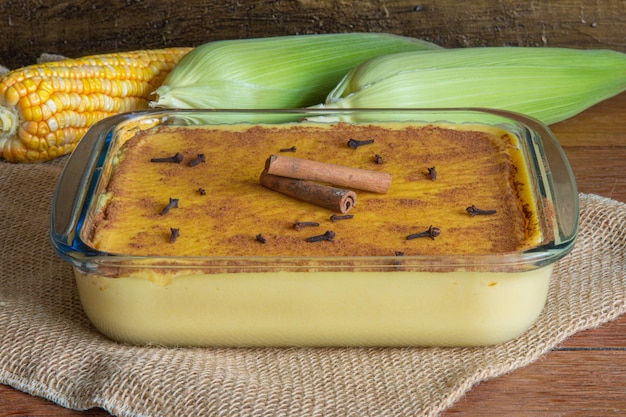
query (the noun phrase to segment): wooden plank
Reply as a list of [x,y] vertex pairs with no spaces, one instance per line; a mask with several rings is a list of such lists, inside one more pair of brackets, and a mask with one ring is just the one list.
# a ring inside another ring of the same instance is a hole
[[579,146],[600,146],[604,147],[613,146],[626,146],[626,117],[615,117],[626,109],[626,93],[623,93],[601,102],[577,115],[576,116],[551,126],[550,127],[553,132],[562,145],[570,147]]
[[7,417],[24,416],[35,417],[39,416],[72,417],[103,417],[110,416],[110,414],[101,409],[93,409],[82,412],[65,408],[43,398],[31,396],[23,392],[14,389],[5,385],[0,384],[0,417]]
[[569,160],[577,180],[577,184],[580,192],[587,193],[594,193],[618,200],[626,203],[626,145],[619,147],[565,147],[565,152]]
[[475,386],[464,398],[443,413],[439,417],[464,416],[479,416],[554,417],[560,416],[577,417],[588,417],[623,416],[626,412],[626,374],[623,370],[626,365],[626,350],[600,350],[598,351],[557,351],[551,352],[529,367],[519,369],[511,373]]
[[55,53],[73,57],[104,52],[172,46],[194,46],[211,40],[295,34],[359,31],[388,32],[426,39],[447,47],[497,45],[537,46],[543,45],[588,48],[610,48],[626,52],[626,2],[598,2],[594,0],[561,0],[557,2],[528,2],[516,0],[478,0],[461,3],[451,0],[427,0],[419,2],[404,0],[390,1],[368,0],[356,3],[344,0],[254,1],[191,0],[183,2],[177,0],[107,1],[68,0],[61,2],[18,1],[0,2],[0,38],[4,40],[0,46],[0,62],[11,68],[32,64],[42,52]]
[[622,109],[626,109],[626,92],[604,101],[574,117],[550,127],[563,147],[574,172],[580,192],[598,194],[621,201],[626,202],[626,130],[626,118],[616,116]]
[[556,349],[566,350],[567,349],[617,349],[626,350],[626,315],[623,315],[612,321],[595,328],[580,332],[572,336],[560,344]]

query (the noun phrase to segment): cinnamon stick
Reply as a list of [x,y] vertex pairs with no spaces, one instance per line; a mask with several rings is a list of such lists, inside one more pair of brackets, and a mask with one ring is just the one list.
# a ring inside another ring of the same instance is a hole
[[367,170],[339,165],[304,159],[277,155],[272,154],[267,160],[265,168],[268,174],[297,179],[330,183],[334,185],[379,193],[383,194],[387,193],[392,181],[392,175],[386,172]]
[[261,174],[260,179],[260,183],[267,188],[281,193],[337,212],[346,213],[356,204],[356,194],[352,191],[315,183],[309,181],[284,177],[270,174],[264,170]]

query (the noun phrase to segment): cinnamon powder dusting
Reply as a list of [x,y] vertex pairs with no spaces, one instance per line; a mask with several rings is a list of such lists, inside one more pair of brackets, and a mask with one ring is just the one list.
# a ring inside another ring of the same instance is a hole
[[[201,128],[164,126],[138,134],[127,142],[120,151],[118,164],[107,188],[109,198],[97,217],[92,236],[93,246],[104,251],[137,255],[218,256],[392,256],[399,252],[409,255],[487,254],[512,252],[537,245],[537,234],[533,201],[527,201],[527,181],[520,181],[519,165],[523,160],[511,137],[501,130],[457,130],[440,126],[354,125],[340,123],[326,126],[306,125]],[[389,192],[384,195],[357,190],[358,202],[350,213],[355,216],[349,221],[330,222],[330,211],[264,188],[258,181],[268,155],[292,146],[296,149],[292,156],[364,169],[389,172],[393,179]],[[407,235],[428,229],[430,224],[442,230],[436,239],[405,240]],[[349,138],[376,138],[363,153],[345,145]],[[179,164],[155,164],[149,159],[177,153],[184,155],[184,162]],[[494,216],[469,216],[465,208],[473,204],[498,211]],[[333,240],[309,244],[305,238],[330,229],[336,234]],[[158,215],[171,196],[177,196],[181,205],[164,216]],[[295,230],[294,221],[315,221],[320,227]],[[190,168],[187,162],[204,154],[207,161]],[[169,242],[171,228],[180,229],[180,235],[173,244]],[[385,155],[384,164],[372,163],[372,154]],[[428,167],[437,169],[436,182],[428,176]],[[266,243],[260,244],[255,238],[261,231]]]

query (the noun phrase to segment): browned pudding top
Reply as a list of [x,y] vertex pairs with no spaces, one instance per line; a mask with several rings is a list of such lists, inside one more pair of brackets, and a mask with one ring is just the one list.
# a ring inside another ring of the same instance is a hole
[[[541,239],[526,168],[515,138],[503,130],[455,129],[443,126],[354,125],[341,123],[321,126],[308,124],[298,125],[231,127],[160,127],[137,134],[122,147],[90,236],[93,247],[107,252],[140,255],[220,256],[332,256],[482,254],[512,252],[537,245]],[[332,211],[268,189],[260,185],[259,177],[271,153],[390,173],[393,182],[387,194],[355,190],[358,202],[350,211],[351,219],[331,221]],[[440,230],[439,236],[407,240],[407,236],[427,230],[431,226]],[[470,216],[465,208],[473,205],[484,210],[496,210],[495,214]],[[152,158],[170,157],[177,153],[184,157],[181,163],[151,162]],[[307,242],[307,238],[327,232],[335,233],[332,241]],[[347,145],[350,139],[375,141],[354,149]],[[296,229],[293,222],[317,222],[319,226]],[[177,206],[162,214],[171,199],[179,200]],[[190,164],[201,153],[205,161]],[[172,240],[172,228],[177,230],[177,237]],[[428,168],[435,168],[436,178],[432,176]]]

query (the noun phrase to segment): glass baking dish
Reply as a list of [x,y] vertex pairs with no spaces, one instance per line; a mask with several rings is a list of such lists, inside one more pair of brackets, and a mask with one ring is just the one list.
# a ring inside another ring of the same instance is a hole
[[[519,114],[485,109],[335,109],[287,110],[149,110],[110,117],[92,127],[78,145],[60,176],[53,198],[51,216],[51,241],[56,252],[73,266],[81,302],[89,319],[100,332],[117,341],[138,345],[193,346],[478,346],[502,343],[521,335],[534,324],[545,304],[554,263],[572,250],[578,230],[578,194],[572,171],[560,145],[547,126]],[[297,124],[303,121],[357,123],[397,122],[445,126],[498,126],[516,138],[527,165],[540,229],[548,238],[530,250],[492,255],[382,256],[277,257],[264,255],[240,257],[218,256],[141,256],[101,252],[90,245],[88,235],[99,200],[115,165],[117,150],[134,134],[161,126],[260,124],[264,125]]]

